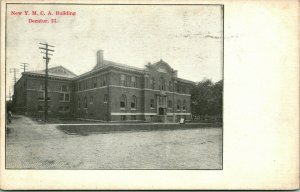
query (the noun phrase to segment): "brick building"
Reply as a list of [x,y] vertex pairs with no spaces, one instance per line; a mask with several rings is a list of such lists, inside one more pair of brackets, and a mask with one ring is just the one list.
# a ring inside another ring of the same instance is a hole
[[[182,118],[190,119],[190,101],[191,97],[190,93],[190,89],[193,84],[192,81],[185,80],[177,77],[177,71],[171,68],[165,61],[161,60],[153,64],[147,64],[143,69],[106,60],[103,57],[103,50],[97,51],[97,63],[93,69],[88,72],[78,76],[61,66],[50,68],[48,72],[49,76],[48,85],[48,110],[49,116],[61,118],[71,118],[95,120],[108,121],[149,121],[172,122]],[[22,73],[22,76],[15,85],[14,100],[16,111],[30,115],[43,117],[45,97],[44,90],[45,71],[32,71]]]

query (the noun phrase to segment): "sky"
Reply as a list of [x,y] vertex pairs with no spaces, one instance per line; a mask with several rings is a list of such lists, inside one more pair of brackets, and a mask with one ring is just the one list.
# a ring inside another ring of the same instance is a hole
[[[39,51],[40,43],[48,43],[55,46],[53,55],[48,66],[53,67],[61,65],[79,75],[92,69],[96,63],[96,50],[104,50],[104,59],[142,68],[149,62],[154,63],[162,59],[168,63],[173,69],[178,70],[178,77],[197,82],[207,78],[215,82],[221,80],[223,76],[223,64],[222,60],[223,50],[222,11],[220,6],[190,5],[93,5],[41,5],[9,4],[7,8],[6,55],[6,75],[7,79],[6,88],[13,91],[13,73],[9,72],[11,68],[18,68],[17,79],[21,76],[21,70],[20,63],[29,63],[29,71],[45,69],[45,62],[42,58],[43,54]],[[29,23],[29,19],[56,19],[58,23]],[[55,15],[55,11],[64,11],[77,12],[74,16],[69,15],[59,16]],[[45,15],[24,15],[24,11],[38,11],[44,11]],[[13,12],[23,12],[19,16],[11,14]],[[53,15],[47,15],[49,10]]]

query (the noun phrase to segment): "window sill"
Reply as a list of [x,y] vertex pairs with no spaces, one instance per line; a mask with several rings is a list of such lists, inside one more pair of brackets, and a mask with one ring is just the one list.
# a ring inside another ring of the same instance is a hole
[[136,111],[136,108],[131,108],[131,111]]
[[125,111],[125,108],[120,108],[121,111]]

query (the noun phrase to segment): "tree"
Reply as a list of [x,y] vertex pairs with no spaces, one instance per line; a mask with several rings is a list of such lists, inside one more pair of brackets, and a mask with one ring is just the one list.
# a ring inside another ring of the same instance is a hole
[[191,93],[191,110],[193,117],[198,116],[202,117],[207,116],[218,116],[222,117],[223,95],[223,80],[214,83],[209,79],[203,79],[203,80],[199,82],[192,88]]

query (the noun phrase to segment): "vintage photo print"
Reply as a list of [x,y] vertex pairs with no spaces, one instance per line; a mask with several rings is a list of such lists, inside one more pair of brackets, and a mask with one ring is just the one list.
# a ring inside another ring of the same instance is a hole
[[138,169],[155,170],[223,170],[223,34],[223,5],[217,4],[116,4],[6,3],[5,48],[5,78],[6,114],[5,169],[70,170],[134,170]]

